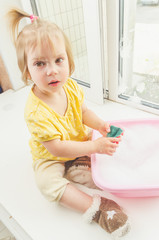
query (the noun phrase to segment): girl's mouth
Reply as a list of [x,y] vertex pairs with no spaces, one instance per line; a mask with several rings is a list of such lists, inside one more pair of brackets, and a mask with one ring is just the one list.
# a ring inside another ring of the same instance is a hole
[[52,81],[48,84],[51,85],[55,86],[60,82],[58,81]]

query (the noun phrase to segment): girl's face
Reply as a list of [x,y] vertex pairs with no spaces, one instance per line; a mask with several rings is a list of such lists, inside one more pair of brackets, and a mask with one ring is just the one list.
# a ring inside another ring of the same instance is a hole
[[35,48],[30,50],[27,54],[27,61],[28,69],[30,77],[40,92],[47,95],[51,94],[55,92],[59,92],[69,76],[69,66],[68,57],[65,49],[65,45],[63,40],[55,37],[54,42],[54,50],[50,50],[53,49],[44,43],[42,48],[39,52],[37,48]]

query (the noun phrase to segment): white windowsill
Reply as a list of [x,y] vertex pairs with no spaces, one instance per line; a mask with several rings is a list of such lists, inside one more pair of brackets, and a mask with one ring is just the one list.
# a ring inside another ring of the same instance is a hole
[[135,107],[128,106],[124,104],[111,101],[107,100],[104,105],[98,105],[88,101],[86,101],[87,106],[91,109],[99,116],[107,121],[111,120],[115,120],[132,119],[145,119],[159,118],[159,116],[156,115],[152,113],[147,112],[143,110],[136,109]]
[[[90,238],[93,240],[103,240],[107,235],[97,224],[87,224],[83,222],[81,214],[59,207],[55,204],[52,204],[45,200],[36,187],[32,170],[32,162],[28,146],[28,136],[23,117],[23,113],[25,102],[29,92],[29,87],[26,87],[16,92],[8,92],[8,97],[3,97],[0,106],[0,126],[1,140],[0,183],[0,218],[18,240],[31,240],[56,239],[60,240],[64,239],[75,240],[87,240]],[[127,209],[130,214],[136,219],[132,226],[132,232],[128,236],[122,239],[137,240],[149,240],[155,232],[155,236],[159,236],[158,222],[159,220],[159,199],[154,198],[148,199],[126,199],[118,198],[107,193],[102,193],[102,195],[111,198],[115,200]],[[98,115],[107,121],[115,120],[128,119],[155,118],[159,118],[158,116],[117,103],[108,100],[104,105],[99,105],[86,101],[87,106],[91,109]],[[89,194],[97,193],[100,191],[83,188]],[[5,135],[6,131],[10,133],[9,137]],[[137,229],[135,224],[140,225]],[[153,217],[153,221],[149,221]]]

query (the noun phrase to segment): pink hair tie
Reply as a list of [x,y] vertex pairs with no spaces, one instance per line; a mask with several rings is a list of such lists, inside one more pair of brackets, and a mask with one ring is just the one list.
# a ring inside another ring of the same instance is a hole
[[38,16],[36,16],[32,14],[33,15],[30,15],[31,22],[32,24],[34,20],[38,19]]

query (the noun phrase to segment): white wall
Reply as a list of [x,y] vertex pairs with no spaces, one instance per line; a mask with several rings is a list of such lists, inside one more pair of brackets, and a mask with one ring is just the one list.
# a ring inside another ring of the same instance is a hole
[[12,7],[16,6],[17,7],[22,8],[21,1],[22,0],[0,0],[0,52],[5,63],[10,79],[14,89],[16,90],[20,88],[24,85],[21,79],[21,73],[18,67],[15,50],[13,43],[12,43],[8,27],[4,16],[9,8]]

